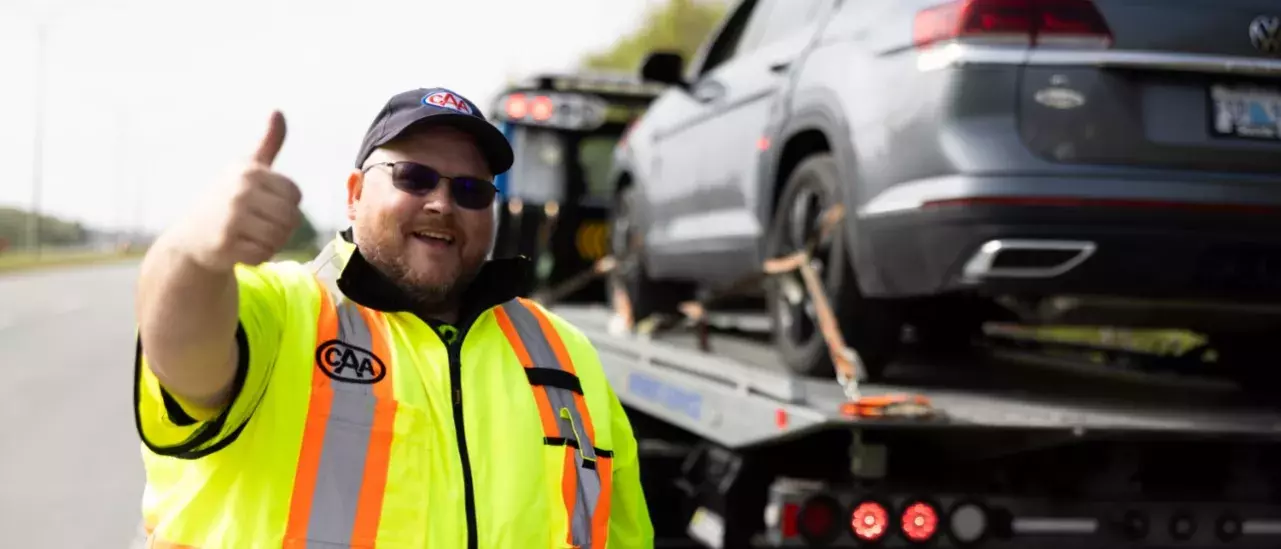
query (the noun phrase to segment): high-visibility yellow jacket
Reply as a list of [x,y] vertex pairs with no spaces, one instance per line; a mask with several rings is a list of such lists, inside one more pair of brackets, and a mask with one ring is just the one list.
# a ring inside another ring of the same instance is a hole
[[410,313],[407,299],[369,265],[343,234],[309,265],[288,262],[238,268],[240,361],[233,402],[223,410],[202,410],[163,391],[150,370],[139,342],[135,379],[135,410],[147,480],[142,513],[153,547],[246,548],[264,547],[495,548],[651,548],[654,536],[639,480],[636,442],[627,419],[602,370],[594,348],[581,332],[533,302],[517,298],[522,269],[492,260],[473,281],[457,331],[461,338],[450,346],[432,324]]

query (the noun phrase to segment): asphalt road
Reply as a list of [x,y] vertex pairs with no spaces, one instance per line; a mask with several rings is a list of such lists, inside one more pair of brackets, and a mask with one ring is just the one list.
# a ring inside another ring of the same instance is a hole
[[132,305],[136,264],[33,272],[0,277],[0,365],[4,377],[0,384],[0,515],[0,546],[42,548],[124,548],[134,539],[140,519],[139,505],[144,479],[133,422],[131,385],[134,324]]

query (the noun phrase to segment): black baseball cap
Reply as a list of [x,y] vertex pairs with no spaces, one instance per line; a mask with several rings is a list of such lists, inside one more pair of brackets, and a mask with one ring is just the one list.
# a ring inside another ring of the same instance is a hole
[[510,169],[515,158],[510,144],[501,131],[487,120],[480,109],[471,101],[460,94],[444,88],[421,88],[400,93],[389,99],[370,126],[363,140],[356,162],[356,168],[360,169],[373,151],[402,135],[412,128],[417,129],[436,125],[449,126],[468,133],[473,136],[492,173],[496,176]]

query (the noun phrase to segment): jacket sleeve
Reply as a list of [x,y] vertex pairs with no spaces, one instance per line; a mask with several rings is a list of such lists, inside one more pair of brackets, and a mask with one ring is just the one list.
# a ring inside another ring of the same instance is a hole
[[637,549],[654,547],[654,533],[640,477],[637,443],[628,418],[615,393],[611,389],[610,394],[614,455],[612,465],[612,490],[610,501],[609,533],[607,549]]
[[136,430],[147,450],[159,455],[184,459],[197,459],[216,452],[234,440],[241,429],[249,420],[266,390],[271,369],[280,345],[284,313],[284,301],[277,274],[267,266],[251,267],[241,265],[236,268],[239,310],[236,342],[239,352],[239,362],[233,384],[230,405],[218,410],[205,410],[186,402],[165,390],[151,370],[139,337],[135,354],[134,407]]

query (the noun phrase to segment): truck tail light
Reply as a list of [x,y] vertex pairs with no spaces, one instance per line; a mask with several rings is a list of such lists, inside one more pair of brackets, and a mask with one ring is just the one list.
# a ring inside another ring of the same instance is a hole
[[808,541],[812,543],[826,543],[836,538],[840,532],[842,511],[839,503],[833,498],[826,496],[817,496],[807,500],[799,508],[796,521],[797,531]]
[[799,535],[798,521],[800,508],[799,504],[789,503],[782,506],[780,530],[784,538],[789,539]]
[[609,106],[607,102],[600,98],[589,94],[554,92],[542,93],[530,90],[530,92],[512,92],[501,96],[495,104],[497,117],[500,121],[535,126],[582,131],[589,131],[597,128],[606,123]]
[[916,543],[924,543],[933,538],[938,531],[939,521],[939,514],[935,506],[925,502],[918,501],[907,506],[900,517],[900,527],[904,536],[910,541]]
[[516,93],[507,96],[505,103],[505,110],[507,115],[510,119],[517,120],[523,119],[528,113],[528,101],[525,95]]
[[951,40],[981,41],[991,43],[1005,43],[1031,46],[1110,47],[1112,40],[1111,31],[1092,0],[958,0],[920,11],[915,18],[913,32],[914,45],[920,47]]
[[883,538],[890,528],[889,514],[885,506],[875,501],[863,501],[855,507],[851,515],[850,523],[851,531],[857,539],[863,542],[876,542]]
[[550,120],[554,112],[554,105],[551,99],[545,96],[539,96],[534,98],[530,108],[530,112],[534,120],[541,122]]

